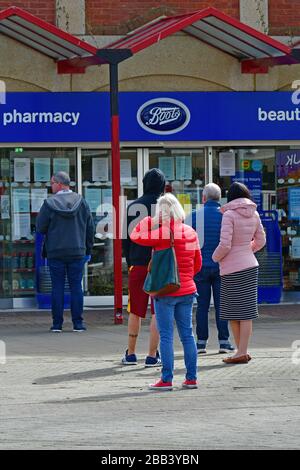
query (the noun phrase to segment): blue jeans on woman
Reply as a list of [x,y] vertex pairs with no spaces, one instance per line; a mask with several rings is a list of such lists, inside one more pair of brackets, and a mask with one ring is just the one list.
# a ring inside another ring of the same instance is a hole
[[229,339],[229,335],[228,322],[226,321],[220,320],[220,291],[221,281],[219,269],[218,267],[202,267],[201,271],[194,278],[197,288],[198,295],[197,302],[198,303],[196,317],[196,331],[198,343],[201,344],[206,345],[209,335],[209,325],[208,318],[210,306],[211,294],[211,289],[213,292],[214,303],[215,309],[216,323],[218,331],[219,344],[228,343]]
[[182,343],[184,351],[184,359],[187,372],[186,377],[187,380],[197,380],[197,350],[195,340],[193,333],[192,318],[192,308],[195,295],[189,295],[174,297],[170,296],[154,298],[154,302],[157,324],[160,337],[160,349],[162,364],[162,382],[172,382],[174,366],[174,348],[173,344],[174,330],[174,319],[175,319],[180,339]]
[[63,324],[64,298],[65,278],[67,277],[69,283],[71,298],[71,307],[72,321],[75,328],[81,327],[83,322],[83,302],[84,298],[83,294],[82,285],[83,271],[85,262],[85,258],[69,261],[54,259],[49,259],[48,262],[52,284],[52,308],[53,326],[60,329]]

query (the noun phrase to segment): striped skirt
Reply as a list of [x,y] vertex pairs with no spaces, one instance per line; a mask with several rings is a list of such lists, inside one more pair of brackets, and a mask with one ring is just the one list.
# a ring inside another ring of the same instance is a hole
[[235,320],[237,321],[250,320],[258,318],[257,294],[258,280],[258,266],[241,271],[226,275],[221,276],[221,299],[220,320]]

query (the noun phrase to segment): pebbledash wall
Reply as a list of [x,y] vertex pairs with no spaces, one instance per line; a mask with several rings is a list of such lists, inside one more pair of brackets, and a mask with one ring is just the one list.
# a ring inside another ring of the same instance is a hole
[[[265,158],[268,164],[268,176],[276,164],[275,151],[300,148],[298,133],[300,110],[291,100],[291,93],[292,81],[300,79],[300,65],[273,67],[268,74],[254,75],[242,74],[237,60],[183,33],[178,33],[143,51],[121,64],[119,68],[119,84],[121,95],[121,120],[122,158],[131,162],[134,184],[126,189],[129,200],[141,192],[142,173],[150,166],[158,163],[161,155],[176,158],[184,148],[188,150],[200,176],[192,179],[203,184],[209,181],[224,182],[219,178],[219,152],[235,150],[237,162]],[[7,108],[0,107],[0,149],[2,161],[12,151],[11,162],[23,156],[31,159],[31,166],[36,158],[50,158],[51,164],[58,156],[68,160],[74,180],[80,182],[78,190],[85,194],[84,182],[92,178],[92,158],[109,158],[109,102],[108,97],[109,81],[108,66],[91,67],[82,75],[57,75],[55,63],[43,55],[5,36],[1,36],[0,61],[6,66],[1,68],[0,79],[5,83],[8,94]],[[295,1],[253,1],[249,7],[249,1],[165,1],[161,7],[161,2],[114,2],[95,0],[79,0],[36,1],[0,2],[0,10],[14,4],[100,47],[160,16],[178,14],[213,6],[243,21],[288,43],[300,36],[300,12]],[[150,132],[137,119],[137,112],[149,100],[174,99],[187,106],[191,117],[188,125],[179,132],[167,135]],[[87,272],[85,289],[96,304],[111,303],[111,291],[106,287],[109,283],[105,278],[102,284],[89,285],[91,276]],[[14,306],[29,305],[34,296],[32,291],[27,297],[22,295],[22,285],[19,279],[15,295],[12,288],[10,295]],[[273,208],[277,190],[266,182],[266,208]],[[103,266],[107,266],[107,275],[111,277],[111,245],[106,241]],[[297,266],[290,264],[287,269],[293,272],[294,281],[288,277],[285,284],[288,288],[297,284],[296,275]],[[50,112],[45,123],[40,115],[45,109]],[[287,158],[298,164],[298,156]],[[24,262],[19,255],[16,266]],[[290,249],[286,240],[287,257]],[[93,204],[91,191],[89,203]],[[30,264],[28,253],[25,261]]]
[[[179,14],[213,6],[271,35],[284,36],[286,43],[292,39],[295,43],[300,31],[300,11],[297,7],[298,1],[274,0],[245,0],[187,1],[183,2],[166,0],[162,5],[159,1],[146,2],[113,2],[98,0],[61,0],[37,1],[0,1],[0,10],[15,4],[52,23],[56,23],[62,28],[100,47],[146,23],[163,15]],[[233,58],[182,33],[179,33],[138,54],[120,66],[120,91],[269,91],[290,90],[292,81],[300,77],[300,65],[294,66],[275,67],[266,75],[241,75],[239,63]],[[0,79],[6,81],[7,91],[108,91],[108,67],[91,67],[85,75],[65,76],[56,74],[56,67],[52,60],[6,37],[1,37],[0,60],[6,66],[1,68]]]

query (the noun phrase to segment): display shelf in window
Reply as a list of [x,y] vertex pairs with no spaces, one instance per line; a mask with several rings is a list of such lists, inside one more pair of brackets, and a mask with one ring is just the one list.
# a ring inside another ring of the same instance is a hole
[[35,268],[16,268],[18,269],[13,269],[13,272],[16,273],[23,273],[27,272],[31,273],[35,271]]

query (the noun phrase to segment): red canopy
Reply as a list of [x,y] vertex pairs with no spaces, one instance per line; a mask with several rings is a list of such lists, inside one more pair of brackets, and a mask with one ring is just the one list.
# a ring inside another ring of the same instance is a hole
[[[144,49],[177,32],[182,31],[238,59],[242,64],[242,71],[249,73],[266,72],[268,66],[297,63],[297,58],[293,56],[291,48],[282,43],[223,13],[214,8],[209,8],[187,14],[171,17],[162,18],[152,22],[138,29],[121,39],[110,44],[104,48],[98,50],[98,64],[107,63],[104,52],[120,51],[127,52],[126,58]],[[64,63],[80,66],[95,64],[96,59],[88,57],[82,60],[75,59]],[[63,61],[60,68],[63,70]]]
[[299,50],[296,54],[286,45],[213,8],[209,8],[191,13],[172,17],[161,18],[148,24],[119,40],[112,43],[104,48],[99,49],[17,7],[11,7],[0,12],[0,32],[54,59],[58,64],[58,73],[82,73],[87,66],[109,63],[104,51],[120,51],[123,60],[177,32],[182,31],[232,56],[242,62],[242,72],[253,73],[261,71],[267,71],[267,67],[277,65],[299,63]]
[[[87,56],[91,57],[96,55],[97,49],[87,43],[49,23],[17,7],[11,7],[0,12],[0,33],[16,40],[25,45],[30,47],[59,62],[75,58],[82,59]],[[81,72],[85,70],[74,70],[74,72]]]

